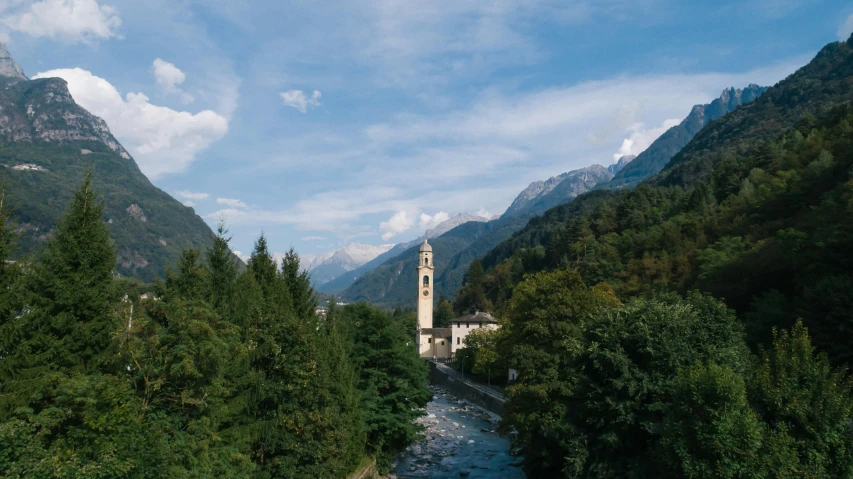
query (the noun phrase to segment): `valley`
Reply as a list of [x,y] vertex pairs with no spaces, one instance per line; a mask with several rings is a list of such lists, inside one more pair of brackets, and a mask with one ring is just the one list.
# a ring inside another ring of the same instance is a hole
[[397,479],[503,478],[630,479],[853,478],[853,78],[853,9],[837,2],[721,4],[506,2],[374,2],[319,6],[309,2],[127,2],[110,5],[101,0],[16,0],[0,8],[0,478]]

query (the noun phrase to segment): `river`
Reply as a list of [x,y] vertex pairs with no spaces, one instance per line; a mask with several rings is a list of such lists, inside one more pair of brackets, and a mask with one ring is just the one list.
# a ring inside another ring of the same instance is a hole
[[509,455],[510,441],[494,432],[500,418],[481,408],[459,400],[438,387],[432,385],[433,399],[426,407],[427,415],[417,420],[425,427],[424,438],[413,444],[397,459],[391,477],[402,479],[445,479],[465,477],[470,479],[481,478],[524,479],[525,475],[519,467],[521,458]]

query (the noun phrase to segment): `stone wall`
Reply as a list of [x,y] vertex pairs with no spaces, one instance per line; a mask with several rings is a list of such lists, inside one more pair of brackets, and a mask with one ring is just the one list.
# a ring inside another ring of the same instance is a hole
[[428,361],[430,372],[430,382],[441,387],[460,399],[464,399],[484,408],[496,414],[501,415],[503,411],[505,401],[498,393],[490,391],[486,386],[478,384],[441,369],[432,361]]

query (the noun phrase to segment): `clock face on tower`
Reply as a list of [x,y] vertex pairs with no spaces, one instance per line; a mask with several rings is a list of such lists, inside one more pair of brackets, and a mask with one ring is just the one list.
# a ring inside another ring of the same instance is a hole
[[429,296],[429,292],[428,290],[424,290],[422,294],[423,294],[424,297],[428,297]]

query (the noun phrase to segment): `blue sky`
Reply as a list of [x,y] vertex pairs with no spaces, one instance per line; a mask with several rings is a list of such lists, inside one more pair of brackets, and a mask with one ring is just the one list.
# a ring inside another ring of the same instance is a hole
[[853,5],[834,0],[752,0],[703,2],[655,0],[506,1],[452,0],[363,0],[356,2],[213,0],[36,0],[0,0],[0,36],[28,75],[63,76],[79,104],[102,117],[156,185],[190,205],[212,225],[222,216],[231,227],[234,248],[246,253],[263,230],[274,251],[322,252],[355,241],[376,244],[411,240],[444,216],[462,212],[500,214],[529,182],[595,163],[608,164],[621,153],[636,153],[698,103],[707,103],[726,87],[775,83],[807,62],[821,46],[853,32]]

